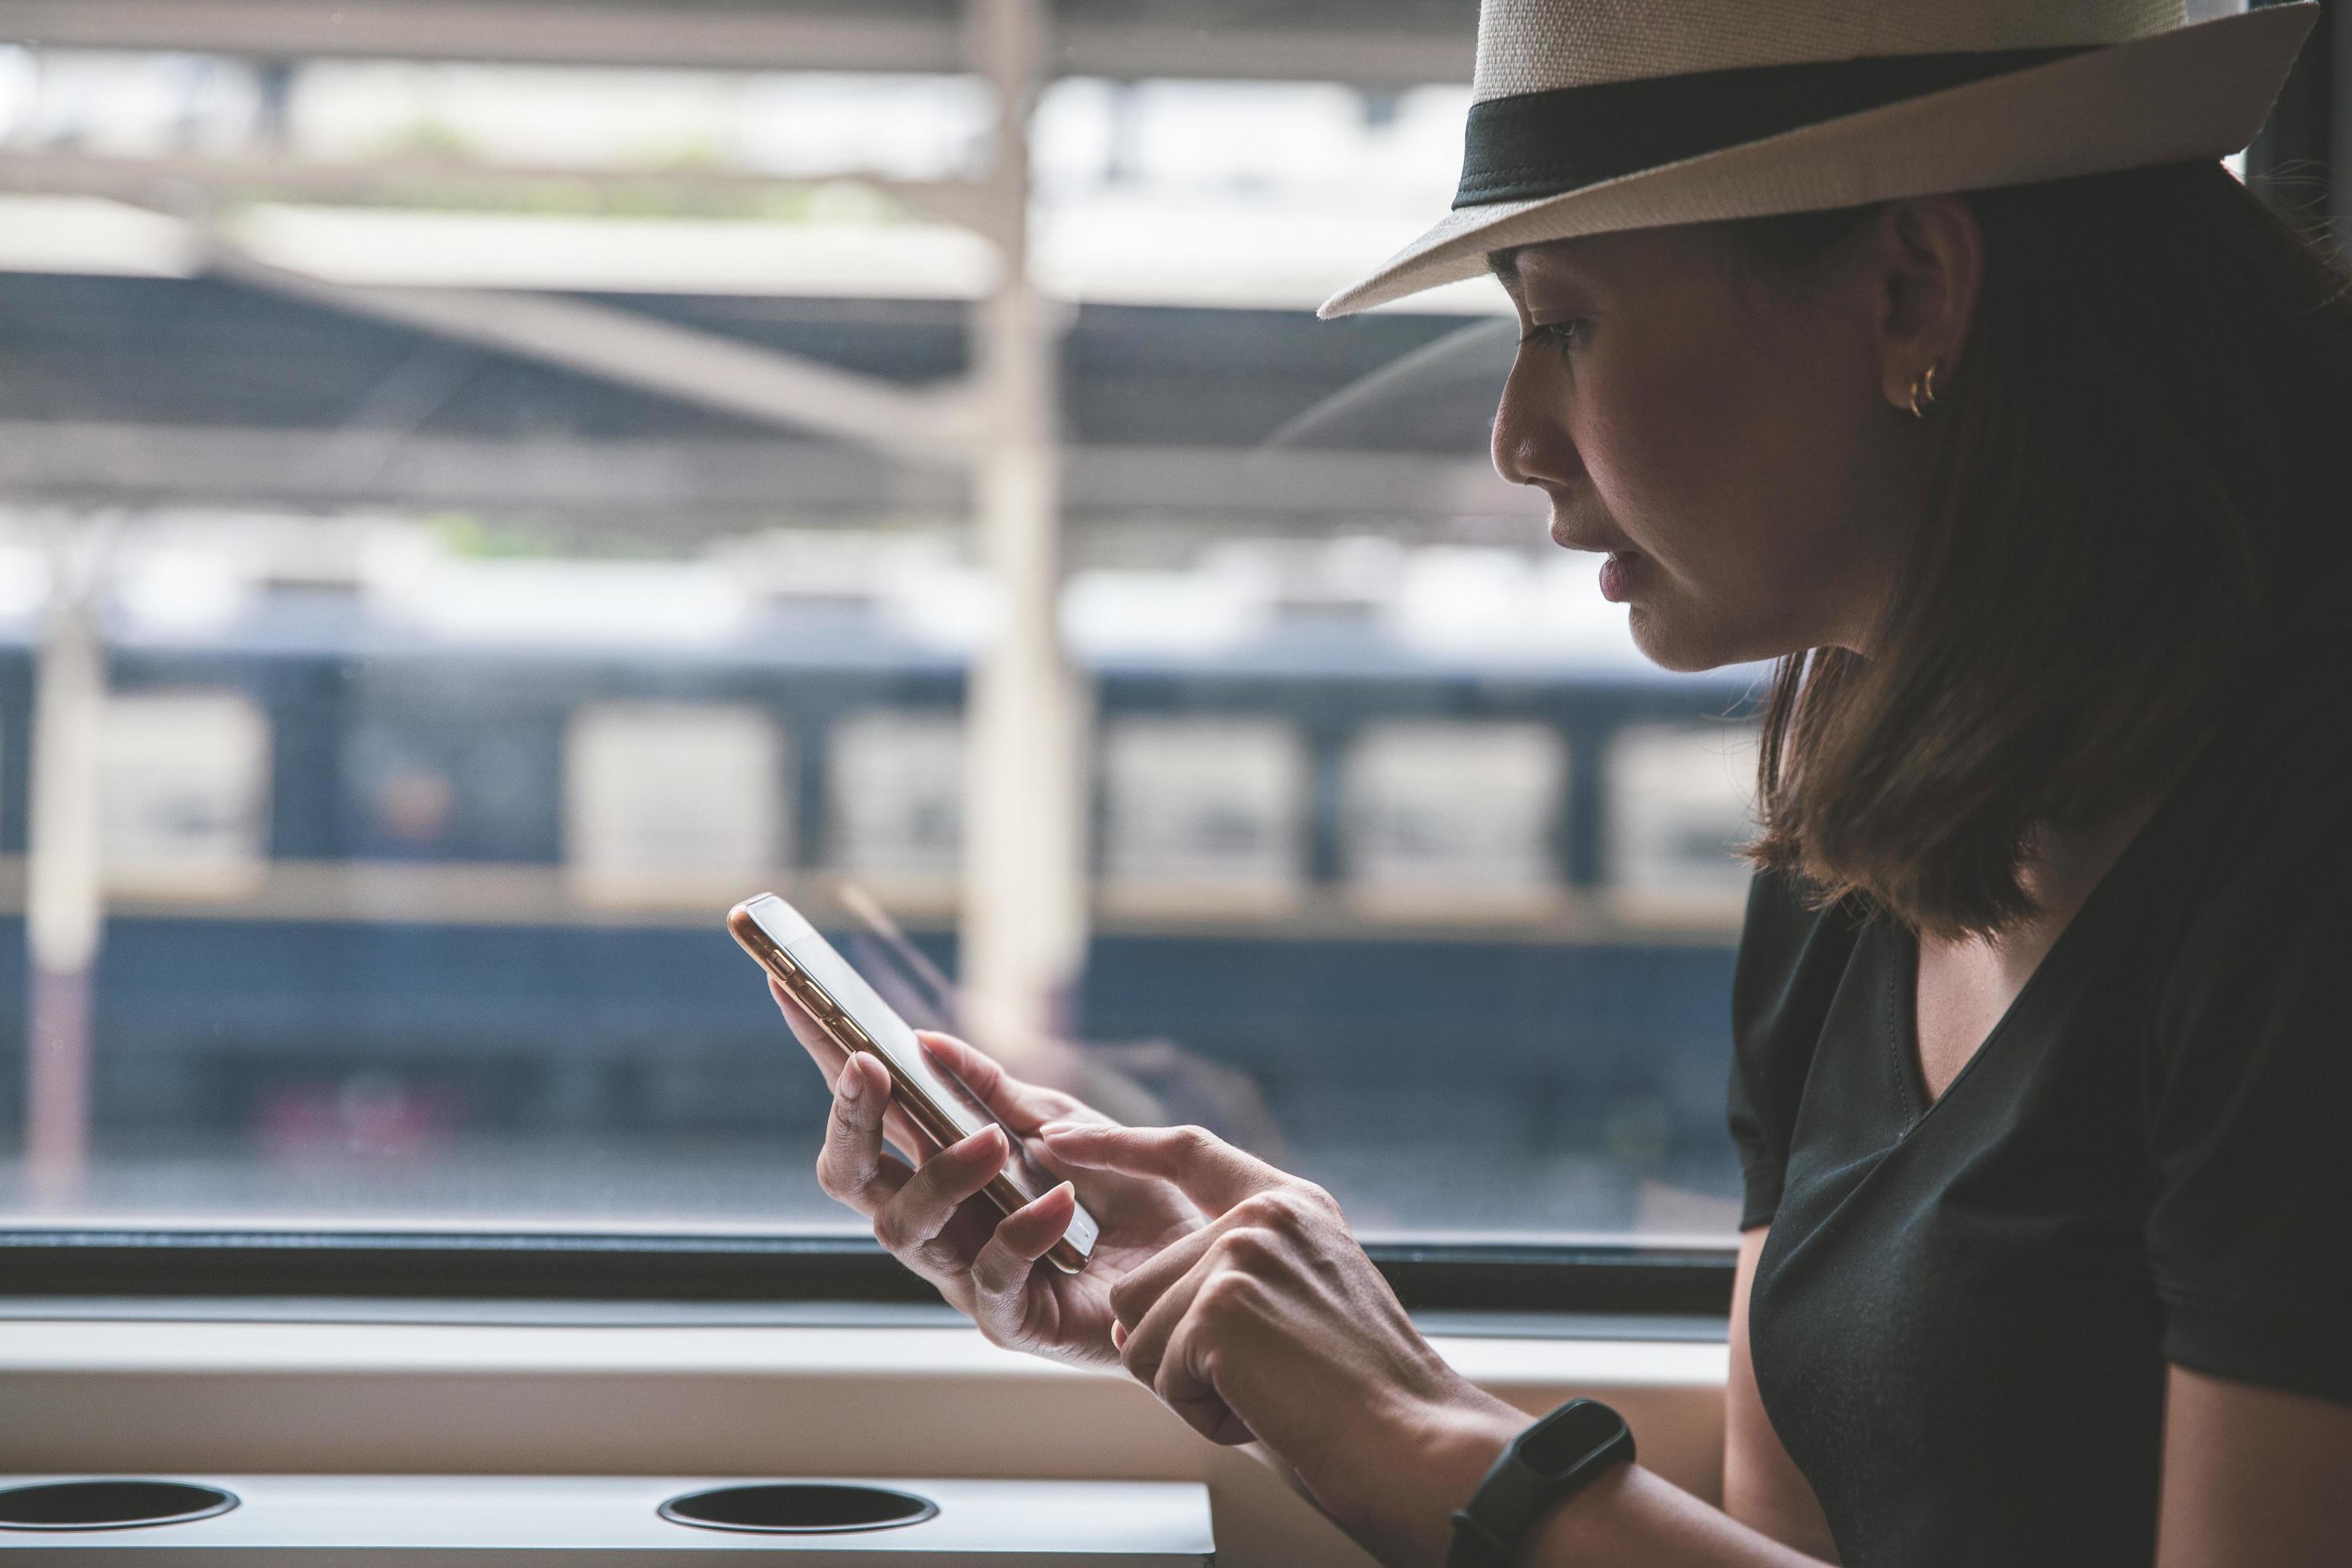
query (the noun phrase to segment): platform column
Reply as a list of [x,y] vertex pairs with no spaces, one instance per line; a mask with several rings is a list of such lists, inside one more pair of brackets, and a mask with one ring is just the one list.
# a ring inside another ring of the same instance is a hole
[[998,92],[995,162],[988,179],[992,230],[1005,259],[1000,283],[975,312],[976,385],[983,403],[972,474],[979,556],[993,584],[996,614],[973,665],[967,701],[966,817],[959,971],[972,1027],[1003,1051],[1063,1027],[1085,951],[1087,904],[1084,846],[1087,703],[1058,630],[1061,574],[1056,337],[1051,305],[1038,298],[1028,273],[1029,123],[1045,59],[1045,16],[1038,0],[971,0],[967,17],[973,58]]
[[29,763],[26,909],[28,956],[26,1158],[28,1196],[36,1207],[71,1207],[86,1188],[89,1155],[92,973],[102,922],[100,842],[100,733],[105,693],[103,654],[95,621],[94,597],[100,552],[99,525],[66,525],[51,536],[49,603],[36,676]]

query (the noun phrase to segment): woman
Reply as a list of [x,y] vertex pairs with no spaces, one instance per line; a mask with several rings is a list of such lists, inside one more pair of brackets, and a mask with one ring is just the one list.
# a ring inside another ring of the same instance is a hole
[[910,1168],[881,1152],[887,1080],[871,1062],[842,1063],[820,1179],[1000,1342],[1129,1369],[1208,1437],[1260,1443],[1328,1512],[1388,1563],[2284,1565],[2352,1561],[2352,1047],[2327,980],[2348,947],[2346,437],[2352,434],[2352,314],[2343,278],[2242,190],[2216,161],[2252,136],[2310,18],[2303,6],[2196,26],[2156,0],[1487,1],[1462,195],[1454,213],[1327,314],[1493,267],[1526,332],[1494,428],[1496,466],[1549,496],[1558,543],[1610,553],[1602,580],[1646,655],[1678,670],[1772,657],[1754,886],[1737,971],[1731,1121],[1747,1169],[1719,1512],[1638,1466],[1607,1412],[1572,1411],[1537,1426],[1454,1375],[1415,1331],[1325,1194],[1195,1130],[1123,1129],[942,1037],[932,1047],[1067,1172],[1105,1229],[1097,1267],[1074,1280],[1033,1267],[1069,1215],[1067,1186],[997,1225],[966,1205],[1006,1152],[993,1131]]

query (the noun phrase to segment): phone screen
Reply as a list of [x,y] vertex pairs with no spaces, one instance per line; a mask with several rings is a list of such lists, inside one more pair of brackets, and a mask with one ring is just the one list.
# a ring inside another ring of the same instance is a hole
[[[962,1137],[1001,1121],[961,1080],[924,1052],[911,1027],[798,911],[771,893],[750,902],[745,909],[761,928],[862,1029],[898,1074],[915,1084],[951,1122]],[[1003,1173],[1027,1199],[1034,1200],[1059,1183],[1029,1155],[1020,1136],[1005,1129],[1011,1154]],[[1081,1207],[1073,1219],[1069,1239],[1084,1252],[1092,1247],[1092,1221]]]

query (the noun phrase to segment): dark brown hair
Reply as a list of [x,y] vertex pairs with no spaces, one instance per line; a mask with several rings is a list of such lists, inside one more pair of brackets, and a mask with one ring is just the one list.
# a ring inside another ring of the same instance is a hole
[[[1761,833],[1749,853],[1759,866],[1801,873],[1825,901],[1850,896],[1936,936],[1997,932],[2036,909],[2019,874],[2037,834],[2081,829],[2129,806],[2175,776],[2212,727],[2263,638],[2346,584],[2345,485],[2352,440],[2352,311],[2347,275],[2215,163],[2170,166],[1969,195],[1985,236],[1986,269],[1969,342],[1933,412],[1938,441],[1928,512],[1909,541],[1870,657],[1822,648],[1780,662],[1765,704],[1759,768]],[[1725,225],[1755,259],[1780,268],[1827,256],[1874,208]]]

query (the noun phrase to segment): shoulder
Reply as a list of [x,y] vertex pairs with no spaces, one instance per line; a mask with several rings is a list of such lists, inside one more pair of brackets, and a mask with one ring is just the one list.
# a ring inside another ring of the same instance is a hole
[[2210,967],[2218,953],[2276,944],[2285,927],[2312,920],[2352,899],[2352,628],[2322,623],[2280,642],[2276,654],[2258,666],[2179,786],[2183,795],[2158,846],[2164,879],[2175,889],[2179,961],[2170,966],[2176,976]]
[[1809,1002],[1814,1025],[1845,969],[1866,920],[1853,900],[1823,902],[1818,889],[1800,877],[1780,871],[1760,871],[1752,879],[1736,964],[1733,1000],[1735,1032],[1742,1037],[1780,1032],[1791,1025],[1802,1026]]
[[2341,1331],[2343,1293],[2352,1282],[2352,1231],[2342,1219],[2352,1194],[2352,1144],[2342,1133],[2352,1109],[2352,1050],[2347,1047],[2340,973],[2352,939],[2352,709],[2342,642],[2302,643],[2298,661],[2275,667],[2267,684],[2252,688],[2183,782],[2185,792],[2150,862],[2179,934],[2152,965],[2155,1050],[2148,1060],[2147,1135],[2155,1188],[2145,1230],[2151,1268],[2167,1309],[2166,1355],[2176,1363],[2217,1376],[2352,1400],[2352,1343]]
[[2279,653],[2236,690],[2232,708],[2150,826],[2132,923],[2146,944],[2137,961],[2147,981],[2156,1090],[2160,1116],[2187,1114],[2183,1098],[2233,1094],[2262,1078],[2337,1097],[2352,1091],[2344,1071],[2352,1056],[2336,1046],[2343,953],[2352,947],[2352,638],[2322,625],[2279,640]]
[[1867,918],[1853,900],[1822,903],[1818,889],[1792,874],[1762,870],[1752,879],[1734,974],[1732,1011],[1736,1067],[1755,1115],[1767,1128],[1790,1123],[1830,1005],[1851,964]]

